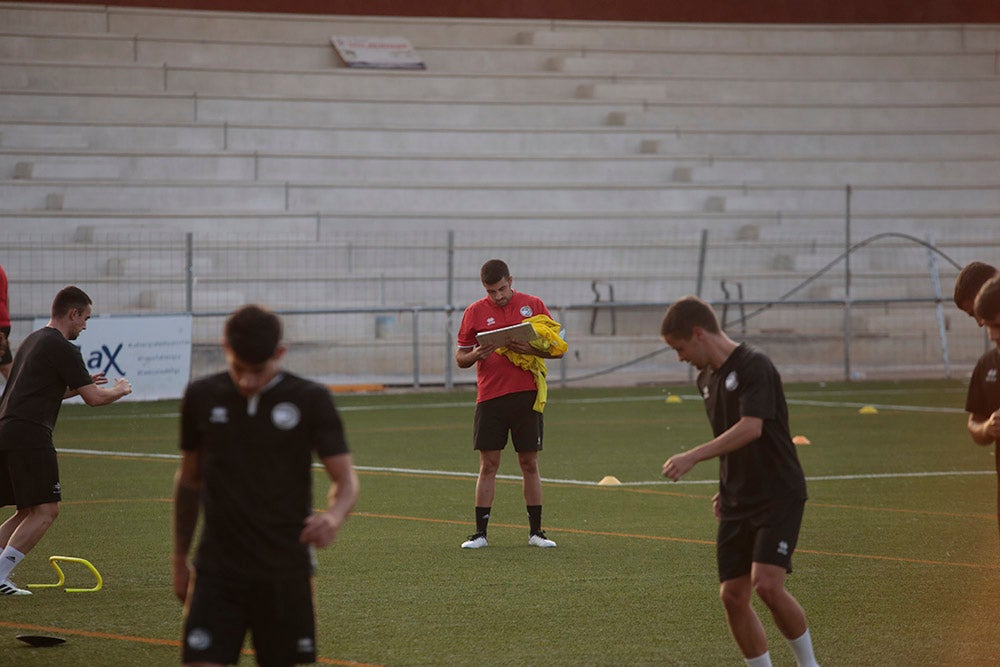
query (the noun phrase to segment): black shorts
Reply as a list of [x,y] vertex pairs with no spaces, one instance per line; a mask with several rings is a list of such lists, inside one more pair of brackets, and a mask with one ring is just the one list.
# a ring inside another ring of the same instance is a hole
[[717,540],[717,563],[720,582],[750,574],[753,562],[774,565],[785,568],[786,572],[792,572],[791,559],[796,546],[803,516],[805,500],[791,499],[777,503],[760,512],[741,519],[721,520],[718,527]]
[[543,423],[542,414],[533,410],[537,391],[527,391],[514,393],[477,403],[474,421],[474,449],[481,451],[503,450],[507,443],[509,432],[516,451],[521,452],[542,451]]
[[232,579],[196,572],[193,590],[185,613],[182,655],[183,662],[198,662],[234,664],[238,661],[247,631],[251,632],[258,665],[275,667],[316,662],[315,625],[312,578],[309,574],[258,581]]
[[19,509],[61,501],[61,489],[56,451],[52,448],[0,450],[0,506],[14,505]]

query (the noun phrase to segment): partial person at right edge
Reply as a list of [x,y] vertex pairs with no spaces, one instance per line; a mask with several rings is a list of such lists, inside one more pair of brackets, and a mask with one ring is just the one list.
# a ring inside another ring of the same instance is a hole
[[12,363],[12,351],[9,338],[11,330],[11,324],[9,307],[8,288],[8,278],[2,265],[0,265],[0,375],[2,375],[5,381],[9,379]]
[[965,410],[969,413],[967,429],[974,443],[984,446],[995,445],[994,457],[998,480],[997,501],[998,528],[1000,525],[1000,446],[996,445],[1000,437],[1000,275],[987,280],[974,300],[974,316],[986,326],[989,338],[994,347],[982,355],[973,370],[968,389]]
[[954,302],[957,307],[971,317],[975,319],[980,327],[984,326],[984,322],[976,315],[974,305],[976,297],[984,284],[999,273],[992,265],[979,261],[972,261],[961,270],[956,278],[953,297]]

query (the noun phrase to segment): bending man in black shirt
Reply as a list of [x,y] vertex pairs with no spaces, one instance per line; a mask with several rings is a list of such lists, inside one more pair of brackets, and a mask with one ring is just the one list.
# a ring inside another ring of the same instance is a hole
[[[186,605],[182,653],[185,664],[236,664],[248,629],[252,634],[258,664],[282,666],[316,661],[313,590],[314,548],[330,546],[357,501],[359,487],[340,419],[327,388],[281,370],[279,363],[286,350],[281,344],[281,322],[275,314],[257,306],[243,306],[226,321],[223,347],[229,371],[199,379],[187,387],[181,409],[181,463],[175,479],[173,578],[175,594]],[[312,460],[317,455],[331,481],[326,511],[313,512]],[[192,569],[188,557],[199,513],[204,513],[204,524]]]
[[716,438],[672,457],[663,465],[663,475],[676,481],[701,461],[720,458],[720,490],[713,498],[713,509],[718,520],[717,557],[721,596],[730,630],[749,666],[768,667],[772,666],[764,629],[750,603],[754,590],[770,610],[776,624],[793,650],[799,667],[817,667],[804,610],[785,587],[785,574],[791,572],[791,557],[796,545],[806,498],[805,479],[789,434],[787,406],[780,377],[770,360],[756,349],[733,341],[722,331],[711,306],[695,297],[685,297],[669,307],[661,327],[662,338],[682,360],[700,369],[697,384]]
[[108,382],[102,373],[89,374],[78,348],[71,343],[84,331],[92,310],[92,302],[86,293],[73,285],[61,290],[53,300],[49,324],[26,337],[17,351],[0,403],[0,505],[16,504],[17,512],[0,526],[0,595],[29,595],[30,591],[19,588],[9,580],[11,571],[40,540],[58,515],[61,490],[57,460],[52,434],[63,399],[78,395],[90,406],[107,405],[132,392],[131,384],[123,378],[116,379],[112,387],[99,387]]
[[[982,287],[974,301],[974,313],[976,318],[986,326],[989,338],[994,347],[982,355],[974,370],[969,384],[965,409],[969,413],[967,428],[974,443],[985,446],[995,445],[1000,439],[1000,275],[987,281]],[[994,446],[995,464],[998,478],[997,515],[1000,526],[1000,446]]]

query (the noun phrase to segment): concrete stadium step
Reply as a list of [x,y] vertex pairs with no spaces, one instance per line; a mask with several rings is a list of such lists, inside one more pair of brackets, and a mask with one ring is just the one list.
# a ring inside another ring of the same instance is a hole
[[176,37],[192,39],[213,39],[222,34],[233,40],[279,40],[283,41],[326,40],[332,35],[397,35],[407,37],[413,42],[424,40],[450,44],[514,43],[519,31],[550,25],[549,21],[387,17],[379,17],[207,11],[133,8],[112,6],[84,7],[57,5],[6,3],[0,6],[0,24],[11,30],[28,33],[85,32]]
[[909,104],[806,105],[790,104],[648,104],[643,107],[609,112],[607,125],[651,129],[673,128],[716,130],[802,131],[807,132],[838,131],[898,132],[903,131],[943,131],[953,129],[1000,130],[1000,103],[975,103],[963,101],[959,103],[915,105]]
[[[780,52],[709,53],[628,49],[560,47],[554,48],[484,44],[459,46],[419,43],[414,45],[429,70],[437,72],[457,72],[509,73],[548,70],[579,74],[656,75],[681,72],[686,76],[717,77],[731,76],[758,77],[765,71],[769,77],[865,78],[994,76],[997,68],[997,52],[987,49],[971,53],[967,48],[954,51],[867,54]],[[86,63],[128,63],[181,66],[241,67],[252,61],[258,69],[303,70],[346,67],[327,38],[317,42],[235,41],[216,37],[212,41],[138,35],[86,34],[36,34],[0,33],[0,59]]]
[[907,159],[756,158],[752,157],[658,155],[566,157],[530,156],[472,156],[433,154],[408,156],[349,154],[327,155],[247,152],[126,152],[8,149],[0,148],[0,178],[30,179],[151,180],[254,181],[337,181],[360,179],[370,182],[440,179],[448,181],[501,183],[506,182],[569,183],[581,181],[718,184],[738,185],[771,182],[792,185],[967,185],[986,182],[990,175],[1000,173],[1000,159],[987,157],[945,160],[934,157]]
[[171,123],[151,124],[0,121],[0,146],[8,148],[88,148],[98,150],[168,150],[260,152],[413,154],[446,153],[499,156],[631,154],[760,156],[764,158],[816,157],[862,159],[917,158],[933,155],[940,158],[985,157],[1000,152],[1000,139],[995,132],[958,131],[930,133],[860,132],[716,132],[692,130],[659,131],[629,128],[575,129],[431,129],[287,127],[200,123],[196,124]]
[[[610,184],[602,182],[562,184],[536,183],[443,183],[436,182],[376,183],[349,181],[339,183],[277,182],[240,182],[226,183],[130,181],[63,181],[17,180],[0,182],[0,205],[7,210],[155,210],[170,207],[201,210],[338,211],[346,213],[387,213],[409,209],[417,212],[451,211],[456,213],[479,212],[579,211],[590,210],[606,212],[644,210],[683,212],[721,211],[805,211],[830,214],[845,210],[845,191],[841,186],[786,186],[770,184],[749,184],[741,187],[695,184]],[[860,213],[892,213],[923,211],[979,212],[1000,209],[1000,188],[995,184],[976,186],[854,186],[851,209]]]
[[154,149],[195,150],[204,149],[225,150],[225,127],[217,124],[168,124],[94,123],[7,121],[0,120],[0,146],[7,148],[69,149],[74,148],[141,150],[145,148]]
[[917,158],[931,155],[946,158],[995,155],[1000,145],[1000,139],[995,132],[954,130],[934,132],[868,132],[722,131],[678,129],[673,132],[656,132],[649,129],[647,138],[642,140],[640,151],[644,153],[667,153],[675,151],[752,156],[756,155],[765,158],[785,157],[870,158]]
[[389,98],[481,100],[544,99],[572,99],[583,77],[573,75],[544,72],[514,75],[460,74],[438,74],[414,71],[377,71],[354,69],[284,71],[265,71],[245,69],[221,69],[169,66],[45,63],[4,61],[0,65],[0,87],[41,91],[78,91],[171,92],[236,95],[265,91],[272,96],[320,95],[344,99],[361,98],[368,99]]
[[251,154],[207,153],[135,153],[69,152],[0,149],[0,178],[47,180],[181,180],[220,181],[257,180],[255,156]]
[[0,7],[0,24],[7,30],[25,34],[57,32],[78,33],[102,33],[107,31],[107,12],[105,7],[89,6],[75,6],[56,4],[32,4],[2,3]]
[[19,119],[65,121],[123,122],[139,123],[146,122],[196,122],[197,97],[189,94],[159,93],[118,93],[108,92],[96,93],[80,92],[76,93],[46,92],[0,89],[0,119]]
[[[376,184],[356,182],[337,184],[317,184],[258,182],[223,183],[55,181],[0,181],[0,206],[7,210],[158,210],[163,209],[305,211],[335,210],[346,213],[386,213],[404,210],[419,212],[448,211],[459,213],[595,210],[609,212],[647,209],[680,212],[739,210],[775,211],[796,208],[799,192],[769,189],[748,193],[746,189],[687,185],[610,185],[603,183],[561,185],[533,184],[514,185],[460,184]],[[831,207],[842,199],[838,190],[826,193]],[[818,197],[815,190],[808,191],[813,201]]]
[[0,89],[0,118],[152,122],[181,122],[210,121],[291,126],[327,125],[334,119],[338,126],[425,127],[623,127],[654,130],[697,129],[705,130],[892,131],[995,130],[1000,123],[997,105],[956,103],[948,105],[795,105],[653,104],[575,100],[539,102],[449,102],[445,101],[292,99],[205,96],[180,93],[134,94],[17,91]]
[[81,156],[61,158],[23,159],[11,163],[11,156],[0,150],[0,178],[12,178],[16,180],[71,180],[78,179],[101,180],[116,180],[121,178],[122,172],[121,167],[112,160]]
[[[134,35],[84,34],[38,34],[0,33],[0,60],[80,63],[127,64],[215,67],[243,67],[250,63],[260,70],[326,70],[347,67],[336,51],[328,37],[316,42],[237,41],[216,37],[213,41]],[[552,70],[572,71],[572,68],[551,67],[551,61],[564,55],[565,49],[536,49],[513,45],[450,46],[424,43],[413,46],[429,71],[451,73],[519,73]],[[587,64],[580,72],[594,72],[593,65]]]
[[974,50],[991,50],[995,48],[1000,29],[991,25],[976,26],[970,25],[941,26],[937,25],[757,25],[735,24],[589,22],[557,21],[545,29],[522,33],[517,40],[521,43],[537,45],[557,43],[564,46],[598,48],[619,47],[660,51],[686,51],[712,53],[856,53],[902,53]]
[[682,100],[687,103],[735,103],[802,104],[914,104],[953,103],[957,98],[966,103],[1000,103],[1000,85],[995,76],[984,76],[979,78],[947,79],[922,78],[873,80],[853,79],[835,80],[831,79],[719,78],[696,77],[688,78],[619,77],[615,82],[582,83],[576,90],[577,97],[588,99],[660,102]]
[[997,56],[995,50],[988,48],[973,52],[966,49],[953,51],[898,53],[810,53],[791,51],[722,53],[705,51],[602,49],[587,48],[585,55],[554,56],[548,65],[551,69],[578,72],[637,75],[662,75],[666,73],[682,73],[686,76],[713,77],[758,77],[763,73],[772,78],[861,79],[897,78],[992,76],[997,72]]
[[206,96],[187,93],[153,93],[53,92],[0,89],[0,118],[108,121],[155,122],[159,121],[186,122],[210,121],[291,126],[327,126],[334,120],[338,126],[454,127],[459,126],[510,127],[520,125],[528,127],[600,127],[605,125],[608,113],[641,109],[641,105],[584,101],[574,99],[542,101],[486,101],[342,100],[326,98],[277,98],[265,96],[235,97]]
[[[465,243],[475,243],[474,238],[491,239],[490,232],[500,227],[511,234],[534,238],[570,235],[578,243],[607,247],[631,238],[670,238],[672,245],[687,247],[695,258],[704,232],[708,240],[708,262],[719,279],[739,276],[729,257],[740,256],[747,244],[766,247],[769,251],[757,268],[773,267],[778,254],[801,254],[801,244],[790,243],[790,239],[804,238],[839,249],[844,245],[845,222],[843,213],[823,215],[805,213],[727,212],[697,214],[643,211],[611,214],[601,211],[554,212],[546,210],[517,214],[435,212],[423,214],[405,211],[384,214],[294,213],[179,211],[170,209],[155,211],[0,211],[0,231],[9,242],[18,239],[35,247],[38,243],[95,244],[173,235],[178,244],[188,232],[200,243],[202,239],[225,238],[234,235],[286,242],[300,240],[320,242],[341,238],[378,240],[380,234],[398,240],[418,229],[423,238],[444,240],[449,231],[460,233]],[[981,249],[996,242],[996,212],[958,215],[950,211],[937,214],[901,212],[897,214],[853,214],[851,223],[853,243],[864,244],[865,252],[883,252],[904,238],[926,239],[929,234],[938,239],[939,246],[959,267],[981,256]],[[942,276],[956,274],[948,260],[940,261]]]
[[28,61],[4,61],[0,63],[0,87],[42,91],[182,92],[215,95],[240,95],[264,92],[276,96],[320,95],[345,99],[395,99],[536,100],[576,98],[623,102],[683,100],[688,103],[848,104],[852,103],[917,104],[944,103],[960,99],[967,103],[1000,102],[1000,86],[994,77],[953,79],[819,80],[812,79],[734,78],[608,77],[604,82],[597,76],[550,72],[507,74],[452,74],[404,71],[371,71],[350,69],[281,71],[174,66],[43,63]]
[[755,169],[749,164],[712,167],[708,158],[698,157],[627,156],[623,157],[596,156],[586,159],[575,157],[552,158],[544,156],[522,157],[470,157],[438,154],[407,157],[392,155],[312,155],[249,153],[191,153],[187,152],[133,153],[122,152],[21,150],[0,148],[0,178],[66,180],[80,179],[141,181],[146,180],[255,181],[337,181],[361,179],[367,182],[396,182],[436,180],[491,183],[508,182],[569,183],[584,181],[666,183],[720,181],[724,175],[742,182],[754,179]]

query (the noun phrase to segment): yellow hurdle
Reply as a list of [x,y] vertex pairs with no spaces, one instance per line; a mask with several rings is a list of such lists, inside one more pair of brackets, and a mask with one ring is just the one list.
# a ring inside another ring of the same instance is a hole
[[76,592],[95,592],[101,589],[103,585],[103,581],[102,577],[96,568],[87,560],[82,558],[54,555],[49,557],[49,562],[58,575],[59,579],[56,583],[48,584],[28,584],[28,588],[56,588],[62,586],[65,581],[65,575],[59,565],[59,561],[77,563],[81,564],[88,568],[95,577],[96,581],[96,585],[91,588],[66,588],[65,591],[69,593]]

